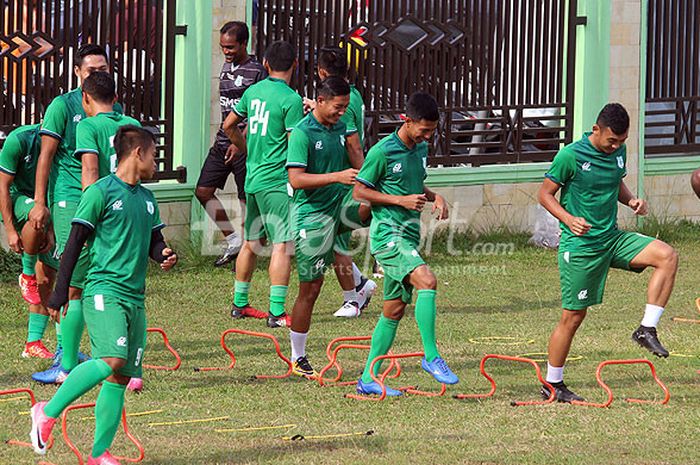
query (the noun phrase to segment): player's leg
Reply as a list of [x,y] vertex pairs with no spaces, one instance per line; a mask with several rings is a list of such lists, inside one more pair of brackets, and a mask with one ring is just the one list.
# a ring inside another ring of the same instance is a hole
[[[555,389],[556,399],[560,402],[580,401],[584,399],[568,389],[564,382],[564,368],[574,336],[586,316],[588,307],[602,302],[604,287],[611,260],[610,252],[598,253],[585,253],[560,250],[558,256],[563,311],[560,319],[550,337],[548,349],[548,361],[546,379]],[[543,398],[547,398],[551,395],[549,389],[543,386],[540,391]]]
[[44,454],[46,443],[54,423],[66,407],[94,387],[107,379],[123,367],[128,358],[128,345],[129,327],[127,321],[127,309],[119,300],[100,295],[85,297],[85,312],[92,349],[95,358],[77,366],[72,370],[50,401],[37,403],[32,409],[32,427],[31,436],[35,451]]
[[285,189],[275,190],[258,194],[262,221],[266,236],[272,244],[272,251],[268,270],[270,281],[268,327],[288,327],[291,323],[285,311],[285,305],[291,269],[291,258],[294,253],[294,245],[289,224],[290,220],[290,200],[287,190]]
[[[426,264],[420,264],[412,270],[407,278],[411,286],[417,290],[417,295],[415,307],[415,318],[420,333],[424,351],[424,357],[422,361],[422,368],[428,372],[439,382],[449,384],[456,384],[459,380],[449,367],[438,351],[435,332],[437,280],[435,276]],[[410,259],[406,258],[406,262],[410,263]],[[416,258],[411,254],[412,259]]]
[[112,444],[119,425],[124,404],[124,394],[130,380],[142,378],[142,363],[146,342],[146,326],[145,310],[142,303],[129,303],[119,300],[119,305],[126,309],[128,325],[128,349],[125,364],[115,369],[113,374],[103,384],[97,399],[95,407],[95,434],[91,457],[99,464],[100,460],[110,456],[108,450]]
[[[379,356],[386,355],[393,344],[399,323],[404,314],[406,304],[402,297],[401,283],[387,276],[385,284],[385,298],[383,306],[383,311],[379,318],[372,335],[370,350],[363,373],[357,384],[356,391],[360,394],[372,394],[381,395],[382,391],[380,385],[373,380],[372,373],[378,378],[382,362],[375,363],[371,372],[372,360]],[[399,391],[385,386],[387,396],[399,396],[403,394]]]
[[222,146],[215,145],[211,148],[202,168],[195,192],[196,197],[207,213],[225,237],[226,245],[224,252],[215,262],[215,266],[222,266],[234,260],[242,245],[241,237],[236,232],[221,202],[216,195],[216,189],[223,189],[231,171],[231,166],[226,164],[224,160],[226,149]]
[[612,266],[639,272],[650,266],[654,269],[647,288],[647,301],[643,318],[639,326],[632,335],[632,339],[640,345],[659,357],[668,357],[669,353],[659,341],[656,328],[673,289],[678,265],[678,254],[671,246],[659,240],[635,233],[624,232],[614,246],[614,257]]
[[300,281],[298,295],[294,304],[291,317],[290,339],[291,345],[291,358],[293,362],[293,375],[311,377],[318,375],[308,360],[306,349],[306,343],[311,322],[313,308],[318,297],[323,283],[323,275],[311,281]]
[[13,206],[13,212],[15,219],[15,224],[22,240],[23,251],[21,255],[22,271],[19,277],[19,285],[23,299],[31,305],[41,305],[41,299],[38,290],[35,268],[38,257],[38,252],[44,240],[44,232],[35,230],[27,221],[28,214],[34,204],[33,199],[23,195],[19,195],[14,199]]
[[235,271],[234,296],[231,312],[233,318],[253,317],[258,318],[267,318],[267,314],[252,307],[249,302],[249,295],[250,285],[257,261],[257,255],[262,247],[262,240],[265,236],[256,195],[247,195],[244,231],[244,243],[236,259]]
[[55,277],[55,270],[47,266],[39,260],[36,265],[36,276],[38,288],[42,303],[39,305],[30,305],[27,342],[22,356],[26,357],[53,358],[54,354],[47,349],[42,341],[46,327],[49,321],[49,315],[44,303],[47,301],[53,285],[53,281]]

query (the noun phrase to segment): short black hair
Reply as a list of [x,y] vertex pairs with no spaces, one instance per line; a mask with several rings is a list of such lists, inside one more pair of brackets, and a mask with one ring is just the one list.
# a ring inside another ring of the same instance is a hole
[[104,48],[98,45],[89,43],[80,46],[75,54],[74,65],[78,67],[81,67],[85,58],[92,55],[98,55],[103,56],[109,64],[109,59],[107,54]]
[[241,44],[246,43],[247,45],[249,38],[249,30],[247,24],[243,22],[239,21],[229,21],[222,26],[220,30],[220,34],[224,36],[224,34],[233,36],[237,42]]
[[333,98],[339,96],[345,96],[350,94],[350,87],[346,80],[338,76],[332,76],[320,82],[317,86],[317,95],[326,98]]
[[144,128],[133,125],[126,125],[120,127],[117,132],[114,139],[114,146],[118,161],[120,161],[131,153],[135,148],[140,147],[144,151],[156,144],[155,138],[152,132]]
[[406,110],[406,116],[415,121],[425,120],[433,122],[435,121],[439,121],[440,117],[438,105],[435,99],[431,95],[424,92],[416,92],[409,97]]
[[114,79],[106,72],[99,71],[93,73],[82,82],[82,91],[87,94],[96,101],[100,103],[112,103],[116,94],[116,87]]
[[269,45],[265,52],[264,57],[272,71],[284,72],[290,70],[296,57],[295,56],[295,52],[292,45],[286,41],[276,41]]
[[610,103],[605,105],[597,117],[596,124],[601,127],[609,127],[615,135],[621,135],[627,132],[629,128],[630,122],[629,116],[624,106],[618,103]]
[[348,64],[346,55],[340,47],[331,46],[321,48],[318,57],[318,68],[324,70],[331,76],[337,76],[345,78],[348,72]]

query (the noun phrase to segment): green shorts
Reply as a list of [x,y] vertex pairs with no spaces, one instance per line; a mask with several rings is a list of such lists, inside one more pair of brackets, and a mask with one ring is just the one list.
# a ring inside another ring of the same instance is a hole
[[244,239],[250,241],[258,240],[265,237],[273,244],[288,242],[291,238],[289,223],[290,213],[290,198],[286,188],[260,192],[253,194],[246,193],[246,211],[244,227]]
[[391,300],[400,299],[407,304],[411,304],[412,298],[413,286],[405,279],[414,270],[425,263],[417,250],[417,246],[407,240],[399,238],[395,241],[388,242],[387,247],[374,253],[374,257],[384,270],[384,300]]
[[142,363],[146,342],[146,324],[145,309],[143,303],[134,303],[117,297],[98,294],[93,296],[84,296],[82,300],[83,313],[88,330],[91,346],[91,353],[94,358],[118,358],[127,360],[125,366],[118,371],[124,376],[142,378]]
[[[22,194],[17,194],[13,199],[13,221],[17,232],[21,235],[22,230],[26,223],[27,222],[29,213],[34,206],[34,199]],[[59,263],[57,248],[56,245],[53,250],[48,253],[39,255],[39,260],[46,265],[57,271]]]
[[333,218],[327,218],[323,224],[312,227],[296,227],[294,235],[295,253],[299,278],[301,282],[309,282],[320,278],[334,262],[336,252],[346,255],[349,255],[349,242],[352,230],[365,226],[369,221],[363,223],[359,216],[359,202],[352,199],[350,191],[338,206],[337,211]]
[[[78,203],[65,201],[60,201],[52,204],[51,213],[55,231],[57,252],[59,257],[63,253],[69,237],[72,226],[72,220],[75,216],[78,207]],[[79,258],[71,278],[70,286],[75,288],[82,289],[84,288],[86,276],[89,265],[89,251],[86,245],[81,251]]]
[[594,251],[568,251],[559,249],[558,258],[562,296],[562,308],[569,310],[582,310],[602,302],[607,275],[610,268],[622,269],[637,272],[644,270],[630,268],[630,262],[646,247],[655,239],[635,232],[619,231],[604,242],[602,250]]

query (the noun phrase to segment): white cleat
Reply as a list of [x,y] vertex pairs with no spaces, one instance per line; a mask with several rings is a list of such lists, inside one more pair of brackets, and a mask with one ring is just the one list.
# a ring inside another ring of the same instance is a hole
[[361,310],[358,303],[348,301],[343,304],[334,314],[335,317],[354,318],[361,316]]
[[361,311],[368,307],[371,299],[377,288],[377,284],[373,280],[362,277],[360,284],[356,287],[356,294],[359,306]]

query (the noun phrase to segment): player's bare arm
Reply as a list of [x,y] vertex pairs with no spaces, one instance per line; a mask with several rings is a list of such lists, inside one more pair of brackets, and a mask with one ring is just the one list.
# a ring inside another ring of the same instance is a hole
[[48,181],[52,166],[54,157],[58,149],[60,142],[57,138],[47,135],[41,135],[41,148],[39,157],[37,163],[36,173],[35,194],[34,198],[35,202],[33,207],[29,213],[28,219],[33,228],[37,230],[42,230],[49,221],[50,213],[47,204],[47,189]]
[[427,198],[425,194],[415,194],[403,196],[399,196],[382,193],[363,184],[357,181],[354,186],[353,197],[358,201],[372,205],[384,205],[399,206],[410,210],[421,211],[427,202]]
[[5,228],[9,247],[16,253],[22,253],[23,249],[22,242],[20,237],[14,226],[13,219],[13,207],[10,192],[10,187],[14,180],[14,176],[13,176],[3,172],[0,175],[0,211]]
[[290,167],[288,171],[290,185],[295,189],[317,189],[331,184],[338,183],[348,185],[352,185],[358,172],[356,168],[350,168],[343,171],[319,174],[307,173],[305,168],[301,167]]
[[81,182],[83,191],[89,186],[96,182],[99,178],[99,167],[98,154],[86,152],[81,155],[82,170],[81,177]]
[[428,202],[432,202],[433,206],[431,212],[433,213],[438,212],[437,219],[440,220],[446,220],[449,216],[449,211],[447,203],[444,197],[428,188],[424,186],[424,192]]
[[574,234],[578,236],[584,235],[590,230],[590,226],[584,218],[579,217],[575,217],[565,210],[558,201],[555,196],[561,186],[548,178],[545,178],[538,192],[538,200],[541,205],[561,222],[567,225]]
[[246,154],[246,143],[245,138],[238,127],[238,125],[242,122],[242,118],[239,115],[232,111],[225,120],[223,124],[223,130],[238,150],[238,153],[242,154]]
[[642,199],[636,197],[629,189],[623,181],[621,181],[620,184],[618,199],[619,202],[629,207],[633,210],[635,214],[643,216],[648,213],[648,205],[646,201]]
[[361,169],[364,159],[362,148],[360,141],[359,133],[358,132],[346,136],[345,146],[351,166],[357,170]]

